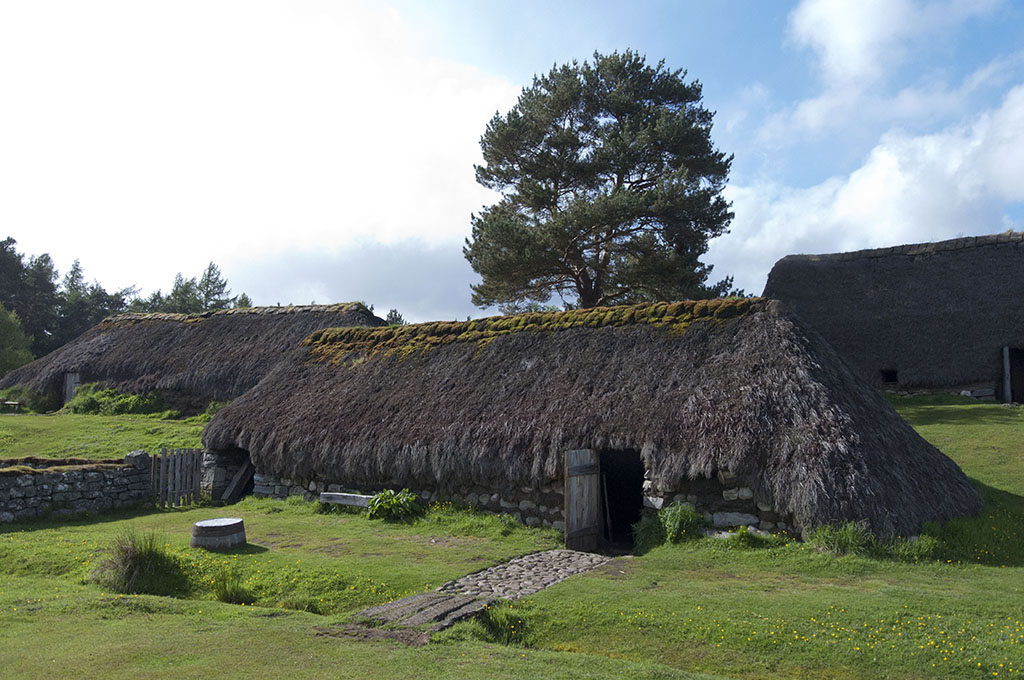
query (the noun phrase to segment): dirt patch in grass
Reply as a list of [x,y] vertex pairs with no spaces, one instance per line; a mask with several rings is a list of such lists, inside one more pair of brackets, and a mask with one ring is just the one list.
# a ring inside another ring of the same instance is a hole
[[403,536],[399,539],[407,541],[437,547],[443,547],[456,546],[461,547],[479,543],[480,539],[475,537],[459,536]]
[[611,560],[592,570],[591,573],[614,579],[625,579],[633,573],[637,568],[637,564],[632,557],[619,557]]
[[420,647],[429,643],[431,636],[427,633],[409,629],[388,629],[367,627],[354,624],[346,624],[333,627],[315,627],[317,637],[329,637],[353,640],[375,641],[384,640],[393,640],[408,646]]

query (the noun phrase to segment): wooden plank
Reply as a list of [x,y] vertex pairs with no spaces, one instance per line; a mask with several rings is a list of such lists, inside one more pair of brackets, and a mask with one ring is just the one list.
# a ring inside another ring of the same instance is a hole
[[180,501],[181,479],[181,460],[180,449],[174,449],[173,452],[174,470],[172,494],[173,501],[173,505],[178,508],[181,504]]
[[236,473],[222,495],[222,500],[227,501],[237,500],[238,496],[240,496],[242,491],[254,474],[255,469],[250,460],[247,459],[240,469]]
[[373,496],[335,492],[322,492],[319,497],[320,503],[330,503],[349,506],[362,507],[368,507],[371,497]]
[[[596,551],[600,535],[600,463],[598,453],[590,449],[567,451],[565,457],[565,509],[565,544],[567,549],[586,551]],[[576,474],[570,474],[570,470],[575,470]]]
[[198,502],[200,497],[201,468],[202,454],[202,449],[194,449],[193,466],[192,500],[193,504]]
[[187,483],[186,479],[187,471],[187,464],[186,451],[183,449],[179,449],[180,471],[180,485],[178,491],[179,506],[184,506],[186,503],[186,495]]
[[159,505],[161,508],[165,507],[165,503],[167,498],[166,492],[167,488],[168,468],[168,454],[166,448],[162,448],[160,458],[160,473],[158,499]]
[[576,465],[568,467],[566,471],[567,476],[593,475],[598,473],[600,469],[598,464],[584,464],[582,465]]
[[192,503],[192,489],[194,462],[194,457],[190,448],[183,451],[184,459],[184,471],[185,469],[183,484],[183,502],[186,506]]
[[168,507],[175,507],[176,468],[175,465],[176,462],[175,449],[168,449],[168,483],[167,487]]
[[1002,403],[1011,403],[1013,400],[1013,389],[1011,372],[1010,349],[1007,345],[1002,348],[1002,362],[1003,366],[1002,381]]

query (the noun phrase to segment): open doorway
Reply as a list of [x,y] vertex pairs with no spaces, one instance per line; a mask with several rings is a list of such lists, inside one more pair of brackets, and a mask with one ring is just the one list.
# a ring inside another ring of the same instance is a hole
[[1011,402],[1024,403],[1024,348],[1010,348],[1008,353],[1011,394]]
[[613,549],[627,550],[631,551],[633,547],[632,525],[641,518],[643,507],[644,466],[638,450],[606,450],[600,452],[601,485],[604,520],[604,540]]

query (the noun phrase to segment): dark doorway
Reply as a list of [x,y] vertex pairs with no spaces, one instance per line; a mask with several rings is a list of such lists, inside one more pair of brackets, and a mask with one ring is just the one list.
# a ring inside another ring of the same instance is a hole
[[1009,348],[1009,361],[1011,393],[1011,401],[1018,403],[1024,403],[1024,349],[1020,348]]
[[881,382],[886,385],[897,384],[898,382],[898,371],[895,369],[881,369],[880,374]]
[[603,505],[602,512],[605,513],[604,534],[605,541],[613,547],[630,550],[633,546],[632,525],[640,519],[643,508],[643,496],[644,466],[638,450],[608,450],[600,452],[600,465],[602,476],[602,495]]

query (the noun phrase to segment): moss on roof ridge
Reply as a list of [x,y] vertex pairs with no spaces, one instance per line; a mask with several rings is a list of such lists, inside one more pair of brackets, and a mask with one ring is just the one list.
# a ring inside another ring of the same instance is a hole
[[364,312],[370,315],[370,310],[359,302],[346,302],[327,305],[300,305],[255,307],[223,309],[191,314],[179,313],[128,313],[108,316],[101,322],[100,327],[129,324],[147,321],[170,321],[186,323],[195,323],[214,317],[236,315],[258,315],[262,316],[282,314],[320,312]]
[[373,328],[361,327],[329,328],[313,332],[302,341],[302,346],[310,347],[313,361],[339,363],[353,354],[395,356],[402,358],[418,352],[428,351],[445,344],[475,342],[482,348],[499,336],[525,332],[553,333],[574,328],[598,328],[646,325],[669,328],[672,332],[683,333],[694,321],[719,321],[742,316],[761,307],[762,298],[723,298],[710,300],[694,300],[592,308],[559,312],[530,312],[507,316],[499,316],[467,321],[448,321]]

